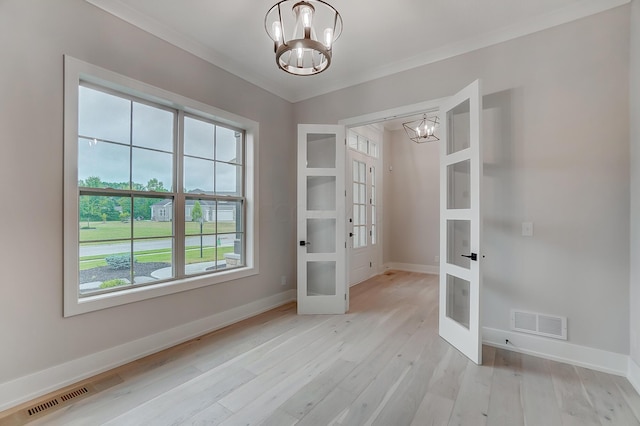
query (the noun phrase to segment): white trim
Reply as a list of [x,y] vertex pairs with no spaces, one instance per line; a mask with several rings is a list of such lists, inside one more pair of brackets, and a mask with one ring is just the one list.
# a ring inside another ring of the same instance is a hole
[[48,393],[149,355],[262,313],[295,300],[295,290],[288,290],[283,292],[182,325],[83,357],[79,358],[0,384],[0,412]]
[[414,115],[417,113],[432,112],[439,111],[440,106],[446,98],[438,98],[403,106],[375,112],[339,120],[339,124],[343,125],[349,128],[363,126],[377,123],[388,120]]
[[[64,130],[65,157],[64,170],[64,316],[66,317],[188,290],[256,275],[259,273],[258,249],[259,245],[259,224],[258,197],[259,193],[258,146],[259,123],[212,106],[185,97],[65,55],[64,60],[64,95],[65,99]],[[143,93],[155,102],[174,107],[178,106],[186,112],[197,112],[215,121],[245,130],[245,170],[246,186],[245,190],[246,208],[246,267],[208,275],[185,278],[168,282],[93,296],[78,298],[78,249],[77,148],[77,111],[78,87],[80,80],[86,81],[133,94]]]
[[640,367],[630,356],[628,360],[628,365],[627,378],[634,388],[640,395]]
[[[484,344],[517,352],[532,355],[551,360],[570,364],[616,375],[627,377],[630,366],[627,355],[557,340],[486,327],[482,328]],[[504,343],[507,338],[509,343]]]
[[310,85],[304,93],[296,93],[296,98],[289,101],[296,102],[301,101],[384,77],[458,56],[551,28],[577,20],[621,6],[630,2],[632,0],[584,0],[546,15],[534,17],[528,21],[518,22],[512,25],[443,46],[402,60],[372,68],[368,72],[364,72],[349,78],[343,78],[339,80],[333,80],[323,87]]
[[131,6],[119,0],[85,0],[89,3],[126,22],[208,62],[280,97],[291,102],[294,96],[281,86],[274,83],[259,73],[253,72],[247,67],[211,48],[140,12]]
[[303,91],[295,91],[251,71],[251,69],[146,15],[119,0],[85,0],[89,3],[165,41],[268,91],[290,102],[297,102],[355,85],[474,51],[580,19],[629,3],[631,0],[584,0],[542,16],[535,16],[528,21],[520,22],[463,40],[459,41],[389,64],[385,64],[347,79],[342,78],[332,80],[326,85],[307,85]]
[[384,269],[387,270],[391,269],[396,270],[411,272],[430,274],[439,275],[439,266],[435,265],[412,264],[408,263],[389,262],[384,264]]

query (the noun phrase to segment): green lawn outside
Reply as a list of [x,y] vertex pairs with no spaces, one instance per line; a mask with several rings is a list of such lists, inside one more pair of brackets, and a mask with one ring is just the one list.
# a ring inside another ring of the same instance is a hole
[[[90,227],[95,229],[81,229],[87,226],[87,222],[80,222],[80,242],[85,242],[105,240],[119,240],[131,238],[131,227],[133,223],[133,236],[137,238],[154,237],[172,237],[172,222],[142,221],[134,221],[129,223],[125,223],[120,221],[108,221],[106,222],[90,222]],[[217,223],[217,233],[231,233],[236,232],[236,223],[231,221]],[[185,222],[185,229],[186,235],[200,235],[200,222]],[[205,234],[216,234],[216,222],[204,222],[202,232]]]
[[[136,252],[135,257],[136,261],[140,263],[155,262],[162,262],[171,263],[172,250],[168,249],[159,249],[157,250],[152,250]],[[205,261],[210,261],[215,255],[215,247],[207,246],[203,247],[203,256],[200,257],[200,246],[190,246],[186,248],[186,255],[185,259],[187,264],[198,263]],[[106,255],[98,255],[94,256],[85,256],[80,258],[80,270],[85,270],[97,267],[106,266],[107,264],[105,260]],[[223,260],[226,253],[233,253],[233,247],[218,247],[217,254],[217,260]],[[127,255],[130,253],[117,253],[113,255]]]

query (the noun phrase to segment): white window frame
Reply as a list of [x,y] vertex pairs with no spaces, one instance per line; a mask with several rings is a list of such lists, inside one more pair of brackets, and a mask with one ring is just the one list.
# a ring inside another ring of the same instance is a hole
[[[64,227],[64,316],[67,317],[211,285],[218,284],[259,274],[258,250],[259,244],[258,219],[258,145],[259,123],[223,110],[147,84],[65,55],[64,60]],[[80,296],[78,263],[79,259],[78,166],[78,92],[81,81],[111,89],[130,95],[144,98],[155,103],[198,115],[245,131],[245,260],[246,266],[212,274],[194,276],[107,293]]]

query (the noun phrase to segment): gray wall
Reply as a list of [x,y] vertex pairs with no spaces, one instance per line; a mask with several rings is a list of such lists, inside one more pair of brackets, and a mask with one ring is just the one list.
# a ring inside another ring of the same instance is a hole
[[402,263],[421,266],[437,267],[438,263],[433,259],[439,255],[439,145],[435,143],[417,144],[409,140],[404,130],[387,131],[389,136],[386,140],[384,163],[383,169],[385,182],[384,191],[385,220],[383,224],[384,252],[383,263]]
[[631,61],[630,72],[631,80],[630,102],[631,108],[630,115],[631,133],[630,137],[631,145],[631,246],[630,254],[631,258],[630,303],[630,327],[631,357],[640,366],[640,260],[640,223],[638,219],[640,215],[640,0],[633,0],[631,8]]
[[[577,21],[453,58],[297,103],[295,109],[297,122],[333,123],[343,119],[450,95],[477,78],[483,79],[485,110],[491,109],[492,140],[485,140],[485,261],[484,326],[500,329],[509,329],[509,309],[514,308],[567,316],[569,342],[624,354],[629,352],[629,10],[628,5]],[[524,220],[534,222],[534,237],[521,237],[521,224]]]
[[[2,196],[9,208],[3,208],[0,223],[1,254],[0,325],[0,383],[193,321],[281,292],[280,277],[285,274],[292,285],[295,275],[294,229],[295,193],[295,128],[291,104],[120,20],[81,0],[3,0],[0,4],[0,76],[2,147],[0,158],[0,177]],[[259,122],[260,238],[260,275],[253,277],[68,318],[62,318],[63,174],[63,53]]]

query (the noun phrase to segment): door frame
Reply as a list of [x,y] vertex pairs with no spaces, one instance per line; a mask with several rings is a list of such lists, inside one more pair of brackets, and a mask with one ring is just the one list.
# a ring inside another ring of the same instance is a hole
[[[345,133],[352,127],[357,127],[403,117],[426,113],[441,113],[440,108],[442,105],[446,104],[449,99],[457,93],[457,91],[450,96],[443,97],[403,106],[366,114],[343,119],[338,121],[338,124],[345,126]],[[383,234],[379,233],[379,243],[384,245],[383,238]],[[383,149],[381,149],[380,162],[383,163],[384,159]],[[349,288],[347,285],[347,300],[349,300]],[[482,175],[479,184],[482,188]],[[349,262],[345,267],[350,268]],[[443,309],[443,306],[439,306],[439,310]],[[481,99],[483,95],[481,91],[480,95]],[[380,206],[384,209],[384,203]],[[441,241],[444,236],[440,235]],[[482,298],[479,303],[482,304]],[[482,121],[479,125],[482,126]]]
[[[345,126],[345,134],[348,134],[350,128],[364,126],[402,117],[406,117],[426,113],[431,113],[438,112],[442,103],[446,101],[449,97],[438,98],[417,103],[352,117],[339,120],[337,124]],[[383,179],[379,179],[380,184],[383,185],[384,175],[383,165],[384,161],[384,143],[381,141],[379,148],[379,169],[376,174]],[[379,263],[378,272],[382,271],[384,267],[382,260],[384,237],[383,232],[378,232],[378,243],[380,248],[378,262]],[[379,216],[384,217],[385,208],[382,196],[378,202]],[[347,274],[351,267],[348,256],[347,257]],[[347,286],[347,302],[350,298],[349,291],[349,286]],[[378,224],[382,230],[382,222]],[[348,150],[347,145],[344,150]],[[345,173],[347,171],[345,166]]]

